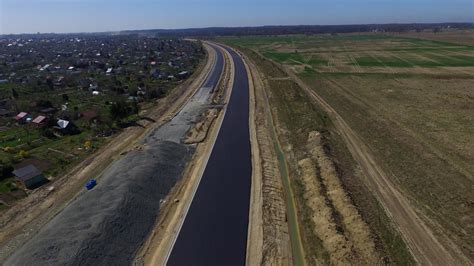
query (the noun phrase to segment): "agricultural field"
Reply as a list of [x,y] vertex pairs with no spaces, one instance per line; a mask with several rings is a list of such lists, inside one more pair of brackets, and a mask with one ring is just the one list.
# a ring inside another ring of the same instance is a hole
[[[224,38],[220,40],[249,53],[255,53],[290,70],[321,96],[335,109],[367,145],[379,164],[414,206],[422,211],[426,223],[437,233],[444,234],[460,248],[466,257],[474,259],[473,216],[474,198],[472,194],[474,170],[474,111],[474,40],[469,34],[439,33],[421,33],[409,35],[370,33],[366,34],[296,36],[281,36]],[[369,226],[374,226],[378,218],[370,215],[370,205],[365,205],[370,199],[365,198],[353,180],[341,177],[354,202]],[[342,149],[338,141],[330,143],[335,155]],[[341,152],[338,161],[349,165],[351,160]],[[353,166],[352,174],[358,170]]]

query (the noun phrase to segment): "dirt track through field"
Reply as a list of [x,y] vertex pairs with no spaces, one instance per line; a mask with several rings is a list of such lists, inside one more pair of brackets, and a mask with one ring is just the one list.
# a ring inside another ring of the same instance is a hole
[[366,176],[370,188],[374,191],[386,210],[396,223],[404,238],[415,258],[420,264],[441,265],[469,264],[469,261],[447,237],[442,236],[442,245],[434,235],[432,230],[428,228],[417,212],[410,204],[408,200],[395,186],[388,176],[377,164],[369,151],[370,150],[334,109],[321,97],[316,92],[310,88],[289,69],[284,69],[287,74],[294,79],[301,88],[319,105],[326,111],[331,118],[336,128],[343,138],[346,143],[348,148],[353,156],[357,160]]

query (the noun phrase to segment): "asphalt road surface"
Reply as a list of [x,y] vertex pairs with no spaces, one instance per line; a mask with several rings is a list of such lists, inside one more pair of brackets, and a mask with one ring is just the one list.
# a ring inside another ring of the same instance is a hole
[[168,265],[245,265],[251,181],[251,152],[249,130],[249,89],[246,69],[240,56],[232,50],[228,49],[233,59],[235,66],[235,77],[232,91],[223,122],[200,183],[170,255],[167,261]]

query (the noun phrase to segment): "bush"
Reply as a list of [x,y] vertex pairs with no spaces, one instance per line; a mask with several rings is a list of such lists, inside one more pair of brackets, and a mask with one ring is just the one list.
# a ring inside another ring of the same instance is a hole
[[21,158],[25,158],[29,157],[29,152],[24,150],[20,150],[19,155]]
[[50,129],[46,127],[42,130],[41,135],[49,139],[52,139],[56,137],[51,129]]
[[116,121],[121,121],[119,120],[123,119],[132,114],[137,114],[139,111],[139,107],[136,101],[128,102],[122,100],[111,104],[110,108],[110,112],[112,119]]
[[87,149],[91,149],[92,147],[92,141],[88,140],[86,142],[85,140],[84,147]]
[[5,179],[11,177],[12,173],[12,172],[14,169],[12,165],[8,163],[1,163],[0,166],[0,181]]
[[7,153],[11,153],[15,151],[14,150],[12,147],[6,146],[8,147],[4,147],[3,150],[3,151]]

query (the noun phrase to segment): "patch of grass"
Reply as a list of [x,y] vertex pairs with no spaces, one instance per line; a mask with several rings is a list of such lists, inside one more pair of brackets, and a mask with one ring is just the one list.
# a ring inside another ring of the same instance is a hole
[[16,185],[14,183],[14,178],[7,178],[1,181],[0,182],[0,193],[6,193],[11,192],[11,191],[16,189]]
[[264,54],[266,57],[281,63],[293,64],[297,64],[298,63],[293,61],[295,61],[302,62],[300,63],[304,62],[304,58],[301,54],[297,53],[291,53],[273,52],[265,52]]
[[356,57],[357,64],[355,63],[351,63],[351,65],[357,65],[365,67],[370,66],[383,67],[387,66],[388,67],[413,67],[414,65],[409,62],[400,59],[395,57],[380,57],[376,58],[370,57]]
[[310,60],[306,61],[306,63],[311,65],[314,66],[326,65],[328,64],[328,60],[319,58],[315,58],[314,55]]
[[3,204],[4,203],[0,203],[0,211],[1,211],[5,210],[9,208],[8,206]]

